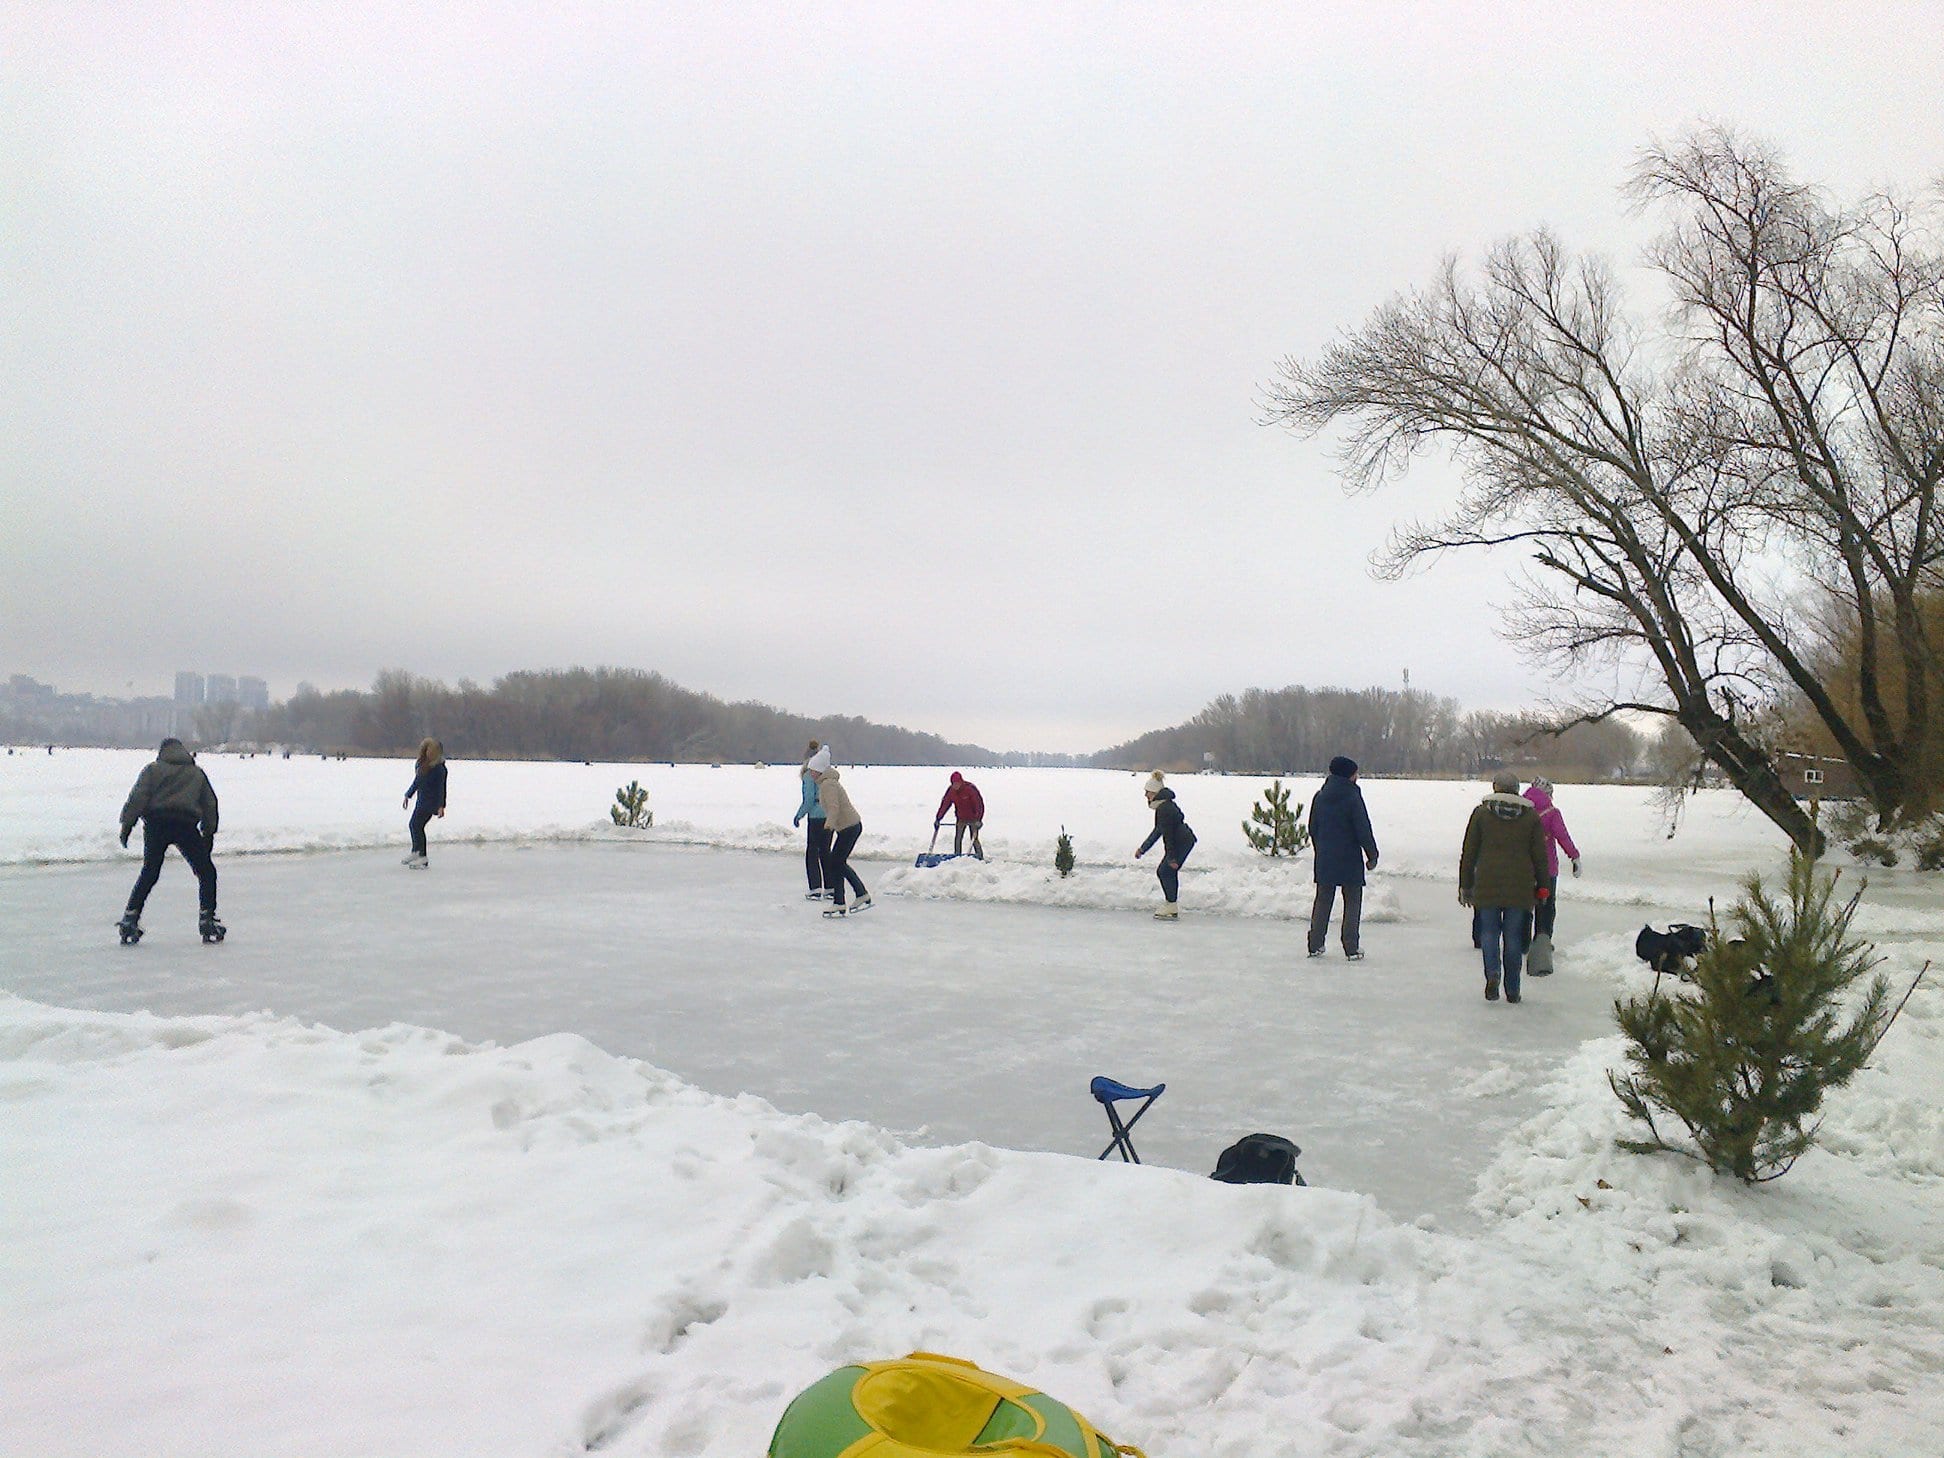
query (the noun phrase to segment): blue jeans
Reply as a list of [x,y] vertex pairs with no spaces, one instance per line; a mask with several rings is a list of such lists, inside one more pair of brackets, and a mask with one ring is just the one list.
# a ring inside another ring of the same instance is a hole
[[1476,909],[1485,976],[1489,979],[1499,979],[1502,972],[1504,989],[1509,994],[1518,994],[1523,960],[1526,947],[1528,911],[1522,907],[1487,906]]

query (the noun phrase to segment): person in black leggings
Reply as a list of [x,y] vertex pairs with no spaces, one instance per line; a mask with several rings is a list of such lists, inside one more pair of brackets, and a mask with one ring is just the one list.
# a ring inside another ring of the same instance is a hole
[[416,795],[418,803],[409,820],[411,851],[401,864],[422,870],[429,867],[426,827],[431,818],[445,816],[447,794],[447,771],[441,741],[428,737],[422,741],[417,757],[415,777],[404,798],[404,804],[410,805]]
[[[824,885],[828,888],[833,904],[824,911],[825,917],[840,917],[870,908],[873,901],[862,880],[849,864],[849,858],[862,833],[861,817],[850,800],[835,767],[814,772],[832,841],[824,866]],[[846,886],[854,895],[854,902],[846,908]]]

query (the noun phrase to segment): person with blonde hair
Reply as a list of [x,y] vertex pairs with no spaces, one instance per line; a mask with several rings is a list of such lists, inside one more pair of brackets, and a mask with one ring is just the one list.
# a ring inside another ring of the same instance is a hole
[[445,816],[447,800],[447,770],[441,741],[427,736],[422,742],[417,753],[415,777],[402,802],[409,806],[416,796],[418,802],[409,820],[411,851],[401,862],[406,866],[419,869],[429,868],[426,827],[431,818]]

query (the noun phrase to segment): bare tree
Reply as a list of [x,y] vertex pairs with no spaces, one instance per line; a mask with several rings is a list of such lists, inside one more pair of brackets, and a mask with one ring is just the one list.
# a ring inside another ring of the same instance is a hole
[[[1939,646],[1919,606],[1941,583],[1935,495],[1944,467],[1944,264],[1912,207],[1881,194],[1841,210],[1796,181],[1768,148],[1716,127],[1642,152],[1630,192],[1673,216],[1647,260],[1672,287],[1667,329],[1652,333],[1626,318],[1612,274],[1597,258],[1573,258],[1548,231],[1492,248],[1475,278],[1449,260],[1431,288],[1391,301],[1312,364],[1286,358],[1266,394],[1266,419],[1307,433],[1344,426],[1340,465],[1349,489],[1375,489],[1428,446],[1450,447],[1462,471],[1462,492],[1442,521],[1402,524],[1374,561],[1389,576],[1451,549],[1519,544],[1532,559],[1506,627],[1537,656],[1563,666],[1630,669],[1653,688],[1578,706],[1575,723],[1636,709],[1677,721],[1714,766],[1799,846],[1819,852],[1822,836],[1775,771],[1777,710],[1802,702],[1852,764],[1883,825],[1923,813],[1935,791],[1917,771],[1940,680]],[[1851,707],[1824,680],[1826,624],[1852,623],[1863,652]]]

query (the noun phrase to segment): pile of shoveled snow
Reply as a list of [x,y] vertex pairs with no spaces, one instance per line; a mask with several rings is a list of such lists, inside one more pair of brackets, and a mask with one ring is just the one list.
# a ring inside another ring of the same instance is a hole
[[1828,1143],[1779,1185],[1743,1190],[1677,1158],[1627,1156],[1612,1147],[1621,1114],[1603,1079],[1618,1045],[1590,1044],[1550,1090],[1550,1110],[1511,1140],[1480,1184],[1485,1234],[1465,1239],[1388,1222],[1367,1199],[1320,1189],[1232,1188],[1177,1172],[967,1146],[913,1149],[874,1129],[782,1115],[756,1098],[719,1099],[565,1034],[503,1049],[403,1025],[350,1035],[266,1015],[175,1019],[74,1011],[0,999],[0,1452],[81,1453],[758,1454],[789,1395],[835,1365],[919,1348],[960,1354],[1048,1389],[1155,1458],[1279,1454],[1920,1454],[1944,1426],[1944,1118],[1939,1115],[1944,996],[1922,988],[1877,1060],[1829,1110]]

